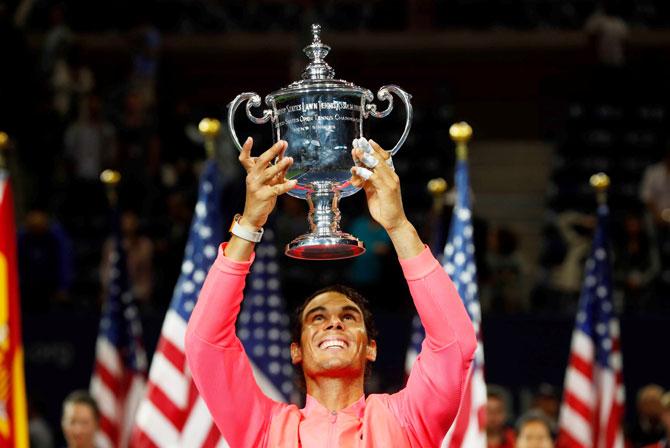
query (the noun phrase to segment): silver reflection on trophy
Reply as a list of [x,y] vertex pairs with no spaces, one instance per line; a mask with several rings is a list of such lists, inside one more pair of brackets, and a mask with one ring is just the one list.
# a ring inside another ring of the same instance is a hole
[[239,106],[246,102],[246,116],[256,124],[272,123],[274,142],[283,139],[289,143],[285,155],[293,158],[294,162],[287,174],[287,179],[297,179],[298,183],[288,194],[308,201],[310,232],[300,236],[286,246],[286,255],[299,259],[322,260],[348,258],[362,254],[365,250],[363,242],[339,229],[340,215],[338,204],[340,198],[352,195],[360,189],[351,185],[351,141],[363,137],[363,123],[368,117],[383,118],[389,115],[393,108],[393,93],[399,97],[405,106],[407,114],[404,130],[397,144],[388,153],[395,154],[405,141],[410,129],[412,118],[411,96],[395,85],[384,86],[377,93],[378,100],[388,102],[387,109],[378,112],[371,91],[342,80],[336,80],[334,71],[324,60],[331,48],[320,41],[320,25],[312,25],[313,42],[303,50],[311,61],[302,74],[302,79],[266,96],[265,101],[268,109],[263,110],[260,117],[253,115],[251,109],[261,106],[260,96],[253,92],[241,93],[228,106],[228,123],[233,141],[238,150],[242,149],[234,128],[234,117]]

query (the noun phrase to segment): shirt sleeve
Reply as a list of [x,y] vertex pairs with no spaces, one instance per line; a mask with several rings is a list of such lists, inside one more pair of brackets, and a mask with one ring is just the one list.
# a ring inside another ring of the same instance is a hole
[[248,448],[265,447],[266,435],[273,411],[283,405],[265,396],[255,381],[250,362],[240,341],[235,334],[235,324],[242,300],[246,276],[253,261],[237,262],[224,257],[222,244],[216,259],[205,280],[196,305],[189,320],[186,335],[186,356],[196,387],[207,405],[216,424],[231,448]]
[[426,333],[421,351],[414,364],[405,388],[390,397],[390,408],[407,431],[413,446],[430,447],[438,446],[455,418],[462,398],[468,371],[472,362],[477,343],[473,326],[452,281],[427,247],[416,257],[400,261],[406,279],[418,313]]

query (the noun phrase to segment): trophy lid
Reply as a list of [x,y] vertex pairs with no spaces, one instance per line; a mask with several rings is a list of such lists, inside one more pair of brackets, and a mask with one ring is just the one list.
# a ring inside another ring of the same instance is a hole
[[310,61],[302,74],[302,80],[296,81],[285,88],[280,89],[268,95],[268,99],[289,94],[306,92],[314,90],[322,90],[322,89],[364,94],[370,91],[345,80],[334,79],[335,75],[334,69],[324,60],[331,49],[331,47],[323,43],[320,36],[322,27],[318,24],[312,24],[311,28],[312,36],[312,43],[304,48],[303,51]]
[[333,79],[335,75],[334,70],[324,60],[331,49],[329,46],[322,43],[320,38],[321,28],[320,24],[312,24],[312,43],[304,48],[303,51],[310,60],[310,62],[302,74],[302,79],[306,80],[329,79]]

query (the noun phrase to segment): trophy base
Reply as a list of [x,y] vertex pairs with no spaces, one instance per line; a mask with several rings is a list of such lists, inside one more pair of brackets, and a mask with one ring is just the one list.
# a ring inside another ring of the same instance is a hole
[[362,241],[359,240],[353,236],[343,232],[339,232],[333,235],[328,235],[322,236],[312,233],[305,234],[297,238],[286,246],[285,254],[290,257],[298,259],[309,260],[333,260],[351,258],[363,254],[366,250]]

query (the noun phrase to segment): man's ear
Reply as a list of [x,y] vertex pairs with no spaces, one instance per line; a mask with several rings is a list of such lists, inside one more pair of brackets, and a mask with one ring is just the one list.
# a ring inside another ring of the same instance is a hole
[[290,351],[292,364],[296,365],[302,362],[302,350],[300,346],[296,343],[292,342],[290,346]]
[[377,348],[376,341],[374,340],[370,340],[366,348],[366,359],[371,362],[373,362],[376,360],[377,352]]

